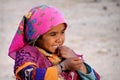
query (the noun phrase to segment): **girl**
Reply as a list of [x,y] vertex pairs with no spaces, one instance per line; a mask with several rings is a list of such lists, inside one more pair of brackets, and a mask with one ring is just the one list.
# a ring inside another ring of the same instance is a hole
[[31,9],[23,18],[19,25],[18,29],[16,33],[9,49],[9,56],[15,60],[14,71],[15,75],[17,80],[100,80],[100,79],[99,75],[95,72],[95,70],[91,68],[88,64],[84,62],[82,57],[81,55],[77,55],[73,50],[63,45],[65,38],[65,31],[67,27],[67,23],[62,14],[59,10],[53,7],[44,5],[42,5]]

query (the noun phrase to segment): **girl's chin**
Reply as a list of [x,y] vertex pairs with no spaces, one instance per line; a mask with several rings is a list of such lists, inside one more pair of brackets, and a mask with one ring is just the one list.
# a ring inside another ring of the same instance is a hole
[[48,51],[52,54],[57,54],[58,53],[58,49],[54,50]]
[[57,53],[57,50],[46,50],[47,52],[51,54],[56,53]]
[[58,48],[48,48],[50,49],[47,48],[43,50],[45,50],[45,51],[51,54],[56,53],[58,53]]
[[54,50],[55,51],[51,51],[51,54],[56,54],[58,52]]

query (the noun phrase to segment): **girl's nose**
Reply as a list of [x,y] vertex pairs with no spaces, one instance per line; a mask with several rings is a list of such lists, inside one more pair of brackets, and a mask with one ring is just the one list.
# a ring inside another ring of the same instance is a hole
[[55,41],[60,44],[62,43],[62,38],[60,37]]

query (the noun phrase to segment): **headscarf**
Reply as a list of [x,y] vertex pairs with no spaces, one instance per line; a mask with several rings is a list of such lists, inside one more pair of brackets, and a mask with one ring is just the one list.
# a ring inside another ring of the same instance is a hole
[[58,24],[65,23],[67,25],[65,18],[64,18],[62,13],[57,9],[55,7],[44,5],[40,5],[42,6],[35,7],[30,10],[27,14],[23,16],[23,18],[20,23],[17,31],[13,39],[9,49],[9,56],[14,59],[15,59],[16,51],[20,50],[22,48],[26,45],[36,41],[40,35],[42,35],[48,31],[53,27],[57,26]]

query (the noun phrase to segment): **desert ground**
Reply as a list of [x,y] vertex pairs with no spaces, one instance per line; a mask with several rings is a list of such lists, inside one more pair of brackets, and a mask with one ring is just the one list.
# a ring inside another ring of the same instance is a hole
[[51,5],[56,7],[62,11],[68,23],[68,28],[66,32],[66,40],[64,45],[66,45],[73,49],[74,49],[75,52],[79,54],[83,54],[84,60],[90,65],[100,74],[101,78],[101,80],[120,80],[120,61],[119,63],[120,57],[120,0],[0,0],[0,80],[15,80],[14,74],[13,71],[14,64],[14,60],[9,57],[8,55],[8,51],[10,44],[19,24],[20,20],[21,20],[23,15],[28,12],[31,8],[37,6],[41,4],[46,4]]

